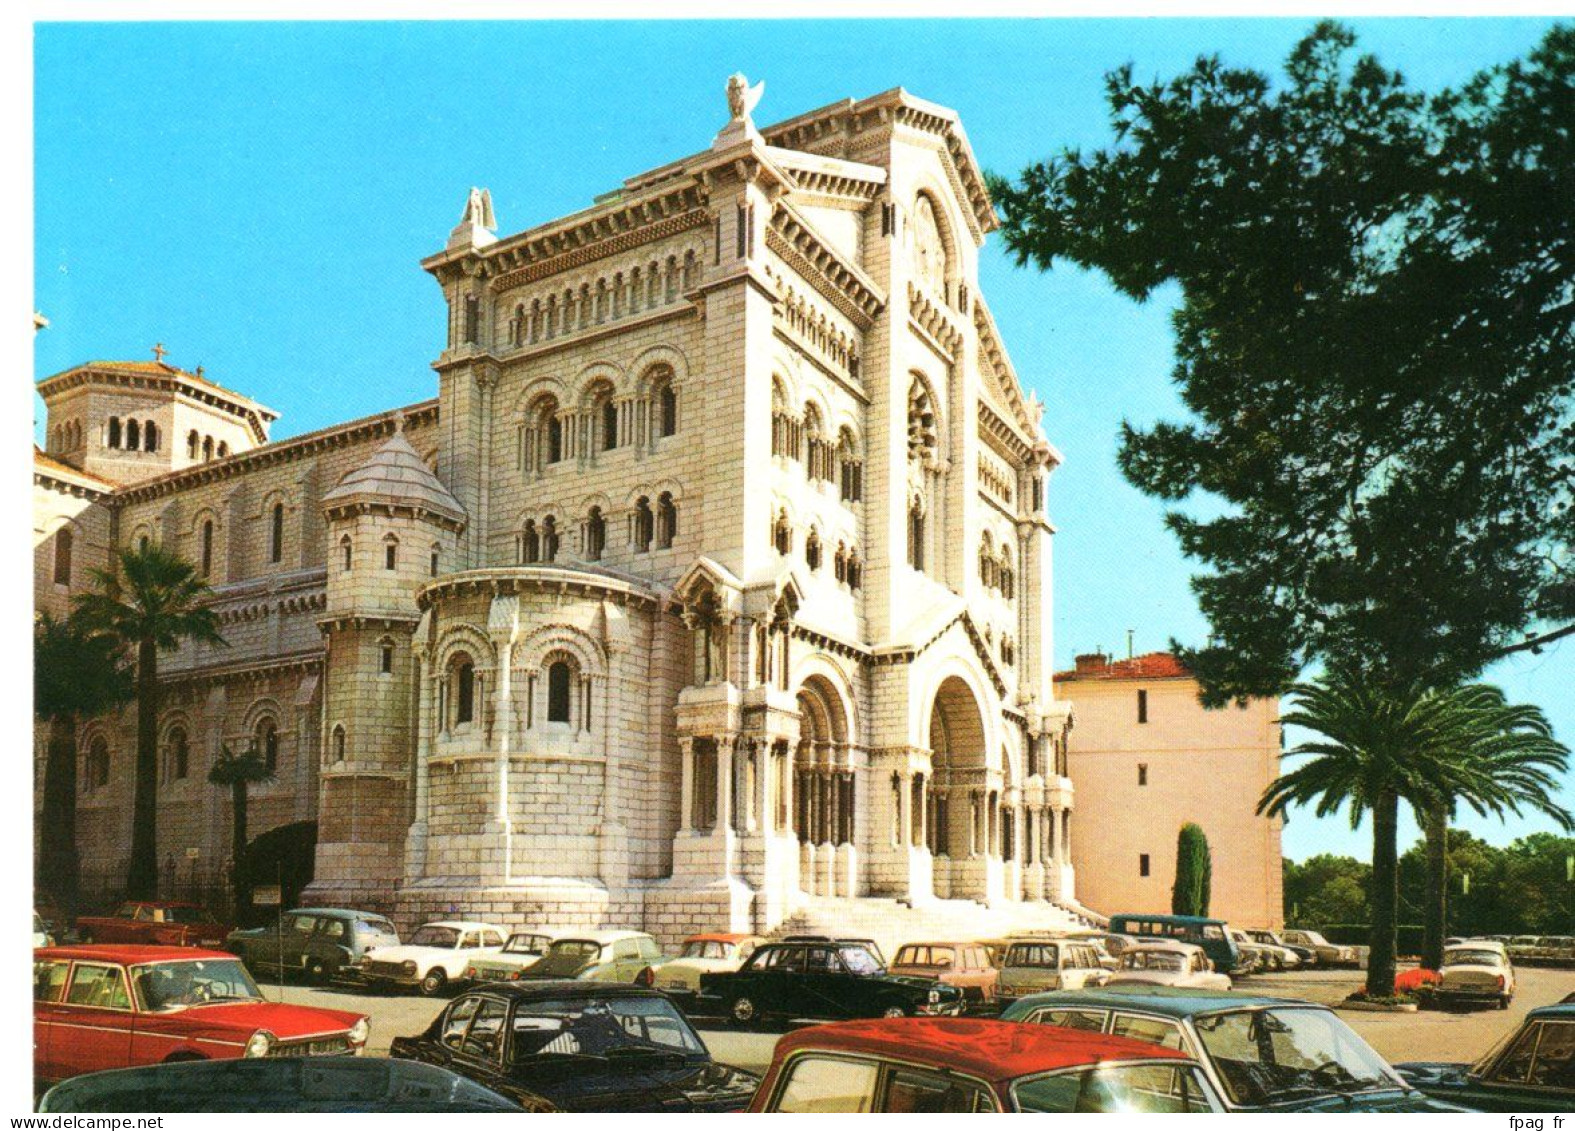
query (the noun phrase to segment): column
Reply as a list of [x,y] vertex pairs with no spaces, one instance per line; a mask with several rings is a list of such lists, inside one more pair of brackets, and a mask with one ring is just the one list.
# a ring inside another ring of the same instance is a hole
[[912,772],[903,771],[899,773],[898,810],[896,816],[899,832],[897,839],[899,845],[906,846],[911,843],[912,805]]
[[684,736],[679,738],[681,754],[681,779],[680,832],[689,832],[693,827],[694,760],[693,755],[693,737]]
[[731,735],[716,736],[717,774],[716,830],[725,833],[730,827],[732,820],[732,793],[731,782],[733,770],[733,755],[736,739]]
[[416,734],[415,821],[425,826],[429,816],[429,761],[431,743],[430,730],[432,721],[433,703],[432,681],[429,675],[429,661],[425,650],[417,652],[418,688],[418,700]]
[[785,831],[797,833],[793,821],[795,799],[795,785],[793,771],[793,750],[791,744],[782,741],[779,745],[778,758],[780,795],[779,806],[783,819]]
[[510,741],[513,729],[511,687],[511,668],[512,642],[502,641],[497,645],[498,665],[495,696],[496,725],[498,732],[497,772],[498,776],[497,821],[504,824],[509,820],[509,798],[508,794]]
[[829,772],[824,775],[826,792],[828,797],[827,817],[825,833],[825,841],[832,844],[837,844],[841,842],[840,836],[842,799],[840,785],[840,775],[834,772]]
[[771,835],[775,827],[775,814],[773,810],[773,796],[772,781],[777,772],[775,745],[762,737],[754,742],[755,774],[755,805],[757,830],[764,836]]
[[970,791],[968,795],[969,803],[969,810],[968,819],[969,823],[968,854],[970,858],[978,855],[978,829],[979,803],[977,791]]

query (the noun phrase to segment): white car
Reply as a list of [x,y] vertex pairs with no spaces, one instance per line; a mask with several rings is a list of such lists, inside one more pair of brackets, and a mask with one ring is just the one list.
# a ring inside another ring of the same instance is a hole
[[1516,989],[1514,969],[1505,946],[1501,943],[1485,940],[1466,940],[1457,945],[1445,949],[1440,970],[1440,980],[1433,993],[1439,1003],[1482,1003],[1495,1005],[1500,1009],[1507,1009]]
[[1257,945],[1270,953],[1272,968],[1277,971],[1298,969],[1302,963],[1302,955],[1295,950],[1285,945],[1273,931],[1259,929],[1246,931],[1245,934]]
[[1288,944],[1305,948],[1315,952],[1315,965],[1322,967],[1348,967],[1355,968],[1360,966],[1360,958],[1354,947],[1329,943],[1320,933],[1315,931],[1295,929],[1283,931],[1281,938]]
[[712,933],[692,936],[686,939],[678,956],[655,968],[656,987],[681,1002],[692,1001],[699,994],[701,974],[706,973],[722,973],[737,971],[751,955],[762,940],[756,936],[728,933]]
[[1144,941],[1126,949],[1121,956],[1120,965],[1110,978],[1109,985],[1135,984],[1204,989],[1212,991],[1229,991],[1232,987],[1231,978],[1214,970],[1213,965],[1201,948],[1193,944],[1169,941]]
[[465,979],[472,981],[517,981],[543,958],[553,942],[563,934],[563,930],[553,929],[523,931],[511,934],[501,950],[494,954],[478,957],[466,968]]
[[402,945],[376,948],[361,959],[357,972],[373,988],[416,988],[426,996],[438,994],[452,983],[463,981],[468,967],[477,959],[501,951],[507,934],[502,928],[487,923],[464,921],[438,921],[423,925]]

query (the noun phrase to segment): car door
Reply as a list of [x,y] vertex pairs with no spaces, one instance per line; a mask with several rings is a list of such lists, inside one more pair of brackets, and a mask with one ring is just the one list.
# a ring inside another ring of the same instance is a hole
[[1541,1021],[1528,1024],[1485,1077],[1475,1081],[1478,1085],[1462,1101],[1465,1105],[1485,1111],[1511,1112],[1535,1110],[1555,1110],[1565,1103],[1571,1090],[1575,1090],[1575,1022]]
[[123,970],[116,964],[80,961],[74,963],[59,1017],[51,1031],[52,1058],[60,1077],[124,1067],[130,1065],[131,1041],[134,1016]]
[[991,1094],[980,1083],[950,1074],[942,1074],[916,1068],[889,1066],[886,1071],[874,1111],[885,1113],[961,1113],[990,1112],[999,1110]]
[[64,959],[43,959],[34,962],[34,1076],[45,1081],[60,1078],[53,1059],[52,1033],[64,1015],[63,1002],[71,963]]
[[301,969],[310,946],[311,937],[321,921],[318,916],[306,913],[294,913],[286,917],[283,930],[276,932],[277,963],[285,969]]
[[804,967],[804,947],[778,947],[768,956],[769,962],[759,973],[751,988],[757,999],[757,1011],[788,1014],[801,1009],[802,980]]
[[616,938],[611,947],[611,959],[608,968],[599,975],[598,980],[626,983],[632,983],[640,968],[641,963],[637,938]]
[[436,1029],[435,1039],[411,1041],[408,1047],[419,1054],[416,1059],[446,1067],[452,1067],[452,1061],[459,1052],[466,1032],[483,999],[481,995],[469,994],[457,998],[441,1015],[441,1020]]
[[347,960],[351,947],[350,924],[344,920],[332,917],[320,917],[312,934],[305,942],[300,962],[304,968],[311,959],[322,963],[330,975],[337,973]]
[[802,975],[798,978],[799,992],[793,1005],[797,1016],[820,1018],[846,1018],[868,1016],[872,1003],[869,999],[869,986],[848,972],[835,948],[824,946],[804,947]]
[[504,1059],[508,1019],[508,1006],[501,998],[481,997],[464,1032],[459,1038],[457,1046],[452,1048],[452,1069],[487,1086],[496,1088],[504,1083]]

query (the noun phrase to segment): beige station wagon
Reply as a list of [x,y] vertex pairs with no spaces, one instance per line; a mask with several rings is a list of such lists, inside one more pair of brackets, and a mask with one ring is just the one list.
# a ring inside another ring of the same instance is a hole
[[1000,998],[1008,1001],[1026,995],[1061,989],[1080,989],[1105,985],[1111,975],[1102,964],[1097,949],[1086,941],[1069,938],[1041,936],[1021,936],[1013,939],[1002,962],[997,992]]
[[983,944],[967,942],[919,942],[905,944],[899,948],[888,970],[890,974],[924,978],[955,986],[962,990],[965,1003],[989,1002],[995,1000],[998,974]]

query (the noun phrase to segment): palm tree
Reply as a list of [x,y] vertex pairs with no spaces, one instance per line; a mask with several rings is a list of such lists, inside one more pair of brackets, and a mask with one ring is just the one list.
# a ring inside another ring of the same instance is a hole
[[1388,996],[1394,992],[1398,890],[1397,823],[1401,800],[1462,791],[1461,786],[1477,787],[1478,772],[1469,773],[1448,757],[1460,718],[1445,699],[1404,688],[1389,688],[1367,674],[1348,669],[1331,671],[1314,683],[1294,686],[1295,708],[1281,719],[1283,725],[1304,727],[1322,738],[1300,744],[1283,756],[1290,758],[1312,755],[1313,759],[1280,776],[1265,789],[1257,811],[1277,816],[1293,805],[1314,805],[1317,816],[1328,816],[1348,806],[1353,829],[1370,810],[1373,818],[1371,932],[1366,987],[1369,996]]
[[1510,705],[1501,690],[1491,685],[1475,684],[1436,693],[1456,716],[1453,725],[1454,793],[1439,788],[1413,799],[1425,837],[1426,880],[1422,966],[1436,970],[1442,962],[1447,913],[1447,833],[1458,803],[1463,802],[1481,816],[1519,814],[1523,807],[1542,811],[1567,830],[1575,825],[1575,818],[1553,798],[1568,767],[1569,749],[1555,739],[1548,718],[1535,705]]
[[92,631],[78,615],[59,620],[44,612],[36,618],[34,640],[34,675],[35,715],[48,724],[36,880],[36,888],[51,892],[67,925],[75,919],[79,884],[79,860],[76,846],[77,724],[80,719],[99,714],[131,698],[130,674],[123,662],[121,644],[113,637]]
[[213,763],[208,779],[213,784],[228,788],[231,792],[232,812],[232,843],[231,864],[236,923],[247,924],[250,910],[250,883],[244,866],[248,842],[247,822],[248,814],[248,792],[250,785],[273,781],[274,775],[254,740],[240,753],[233,752],[228,745],[222,745],[220,757]]
[[116,556],[113,569],[92,569],[90,576],[97,591],[76,596],[77,610],[91,629],[112,635],[136,651],[137,748],[131,853],[126,889],[129,898],[153,898],[157,896],[158,872],[156,834],[157,732],[159,708],[158,659],[160,651],[172,651],[188,640],[224,645],[216,615],[206,604],[212,592],[190,562],[154,543],[143,549],[122,548]]

